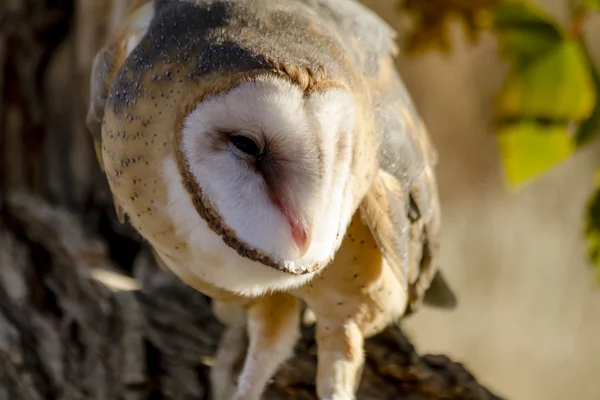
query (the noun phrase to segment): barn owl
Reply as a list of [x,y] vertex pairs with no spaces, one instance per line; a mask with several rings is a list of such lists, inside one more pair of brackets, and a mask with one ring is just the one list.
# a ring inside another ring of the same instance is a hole
[[[376,15],[354,0],[134,0],[126,19],[94,60],[87,123],[95,141],[99,163],[106,174],[118,214],[127,218],[152,247],[159,262],[191,286],[212,298],[215,315],[226,326],[211,374],[212,397],[217,400],[258,400],[281,364],[291,357],[299,334],[301,305],[306,304],[315,317],[318,352],[317,394],[320,399],[354,400],[363,362],[363,340],[417,309],[424,300],[443,307],[453,306],[455,299],[437,266],[440,213],[434,170],[436,156],[425,128],[394,66],[394,32]],[[239,377],[233,377],[233,360],[247,352]]]

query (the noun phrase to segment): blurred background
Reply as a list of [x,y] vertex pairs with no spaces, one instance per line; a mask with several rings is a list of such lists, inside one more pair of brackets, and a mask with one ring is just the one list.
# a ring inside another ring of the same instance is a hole
[[[404,323],[420,351],[442,352],[466,364],[479,379],[506,398],[530,400],[600,399],[600,288],[586,250],[585,231],[585,207],[594,191],[594,176],[600,164],[600,142],[596,140],[515,192],[505,186],[495,130],[491,122],[495,114],[494,98],[504,84],[510,65],[500,57],[496,35],[484,32],[474,44],[469,41],[458,23],[451,23],[452,50],[447,54],[433,50],[417,55],[399,54],[398,67],[429,129],[440,156],[438,175],[443,212],[442,265],[459,296],[459,308],[449,313],[426,308]],[[411,26],[408,18],[397,13],[397,5],[390,1],[364,1],[398,30],[400,44]],[[595,64],[600,66],[600,15],[591,15],[584,33]],[[539,0],[534,2],[562,24],[568,24],[572,5],[566,0]]]
[[[574,149],[565,160],[541,172],[516,189],[507,183],[506,153],[500,153],[498,115],[504,111],[495,102],[510,72],[510,61],[502,57],[497,33],[482,28],[472,41],[459,19],[447,19],[450,48],[446,51],[433,48],[411,53],[404,47],[414,27],[414,18],[395,0],[363,0],[398,31],[398,67],[430,131],[439,153],[438,175],[443,213],[442,268],[459,297],[459,309],[448,313],[425,308],[403,324],[420,352],[442,353],[462,363],[484,384],[507,399],[544,400],[600,400],[600,289],[586,241],[586,208],[596,189],[593,180],[600,163],[600,141],[591,141]],[[0,187],[31,191],[84,214],[89,227],[123,239],[122,248],[111,248],[112,256],[123,265],[129,265],[137,249],[130,232],[114,223],[107,187],[97,167],[90,138],[83,124],[87,105],[89,70],[93,57],[126,9],[126,1],[62,0],[3,0],[0,4],[0,130]],[[573,26],[575,2],[567,0],[538,0],[529,2],[561,26]],[[589,12],[578,33],[585,41],[592,61],[600,67],[600,13]],[[458,11],[491,6],[495,1],[449,0],[407,0],[405,5],[434,14],[453,3]],[[555,96],[556,102],[576,103],[583,92],[570,90],[567,80],[564,94]],[[571,120],[560,116],[566,127],[586,119],[593,111],[585,109]],[[0,207],[5,202],[6,190],[0,190]],[[517,118],[504,112],[504,122]],[[519,181],[512,169],[512,181]]]

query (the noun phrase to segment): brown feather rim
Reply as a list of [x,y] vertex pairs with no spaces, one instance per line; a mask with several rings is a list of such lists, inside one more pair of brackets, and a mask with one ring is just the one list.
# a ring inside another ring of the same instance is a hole
[[[184,187],[190,196],[195,209],[200,216],[204,219],[211,230],[222,238],[225,244],[236,251],[240,256],[273,268],[279,271],[293,275],[305,275],[322,269],[327,263],[316,263],[309,267],[293,271],[288,269],[283,262],[279,261],[255,248],[248,245],[239,239],[232,228],[228,226],[202,191],[191,172],[190,165],[183,152],[181,140],[184,120],[199,102],[209,97],[224,94],[245,82],[254,81],[266,76],[278,76],[287,78],[302,89],[306,95],[316,91],[321,91],[334,87],[340,87],[339,82],[330,81],[298,79],[298,69],[291,69],[296,74],[290,74],[289,68],[283,69],[277,68],[270,71],[259,70],[248,73],[237,74],[231,81],[224,82],[220,81],[205,91],[192,102],[184,107],[181,117],[177,119],[175,130],[175,152],[177,164]],[[311,79],[316,74],[309,73]]]

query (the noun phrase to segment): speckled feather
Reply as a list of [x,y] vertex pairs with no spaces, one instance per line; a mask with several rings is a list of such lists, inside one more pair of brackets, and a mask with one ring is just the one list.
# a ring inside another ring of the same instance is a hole
[[[179,138],[184,118],[201,99],[227,91],[239,83],[270,74],[282,77],[299,86],[308,95],[338,86],[352,91],[357,104],[357,119],[351,168],[354,187],[351,200],[355,214],[332,263],[308,284],[289,292],[304,301],[322,318],[321,331],[341,329],[343,337],[354,337],[343,329],[344,321],[352,320],[364,337],[376,333],[393,320],[417,310],[437,273],[440,210],[434,171],[436,156],[425,128],[394,66],[394,32],[379,17],[353,0],[256,0],[252,1],[156,0],[153,4],[137,1],[123,27],[96,60],[92,80],[92,98],[87,122],[100,150],[99,158],[115,197],[116,208],[125,210],[131,222],[151,244],[159,258],[185,282],[215,299],[240,302],[248,307],[258,302],[270,310],[268,295],[262,303],[210,284],[193,267],[188,243],[177,234],[178,227],[164,210],[169,207],[163,159],[173,159],[194,207],[215,233],[241,256],[280,270],[282,265],[239,240],[202,193],[179,150]],[[218,257],[203,260],[207,268],[220,264]]]
[[[346,84],[368,102],[363,109],[372,106],[378,139],[363,137],[364,142],[380,148],[378,160],[381,168],[397,178],[406,196],[388,200],[400,209],[395,214],[401,218],[396,225],[396,232],[387,232],[394,243],[389,249],[400,253],[396,259],[409,261],[401,266],[400,278],[413,289],[413,307],[419,303],[436,271],[437,240],[439,221],[439,208],[433,172],[435,158],[425,130],[404,86],[393,68],[394,32],[370,11],[352,1],[333,0],[289,2],[262,0],[258,2],[174,1],[156,1],[156,11],[146,35],[126,59],[124,48],[129,36],[139,34],[139,29],[129,31],[108,50],[113,52],[112,63],[102,58],[108,72],[101,70],[112,83],[107,104],[113,116],[128,120],[129,132],[112,132],[109,127],[104,134],[104,153],[110,157],[114,152],[107,144],[114,140],[132,143],[137,140],[140,145],[129,145],[131,155],[120,149],[117,156],[119,165],[108,177],[115,188],[120,186],[119,177],[125,167],[145,166],[148,149],[156,160],[172,149],[173,138],[146,137],[144,129],[164,112],[172,115],[170,123],[163,117],[159,123],[177,125],[186,109],[172,110],[180,105],[198,101],[200,97],[231,87],[237,81],[267,71],[276,71],[297,81],[308,90],[315,90],[320,85]],[[419,215],[419,222],[425,229],[418,239],[425,245],[427,257],[422,260],[409,260],[407,251],[407,228],[403,214]],[[137,198],[156,195],[157,190],[134,178],[125,190],[130,201],[138,203]],[[143,218],[145,230],[157,225],[152,204],[143,204],[133,207],[139,211],[131,217],[134,221]],[[357,159],[356,165],[369,165],[371,154]],[[368,186],[375,176],[366,169],[364,173]],[[165,236],[169,230],[161,229],[150,235]],[[256,254],[255,259],[271,264],[268,259]],[[221,71],[236,71],[224,79]],[[140,110],[147,114],[146,119],[137,114]],[[145,167],[144,175],[153,176]],[[211,209],[206,203],[201,209]],[[135,192],[131,187],[142,186]]]

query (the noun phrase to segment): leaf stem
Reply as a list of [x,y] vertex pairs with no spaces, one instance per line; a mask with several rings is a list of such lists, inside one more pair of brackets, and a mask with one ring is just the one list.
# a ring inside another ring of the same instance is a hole
[[571,19],[569,29],[570,36],[576,39],[582,39],[583,34],[585,26],[588,21],[589,16],[588,9],[577,0],[570,0],[571,15]]

